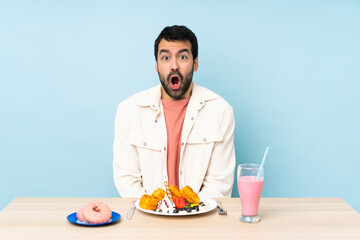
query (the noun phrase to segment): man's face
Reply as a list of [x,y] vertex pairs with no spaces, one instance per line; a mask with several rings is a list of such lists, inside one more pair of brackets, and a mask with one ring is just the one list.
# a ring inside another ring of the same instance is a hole
[[174,100],[189,97],[191,93],[192,87],[192,82],[193,72],[196,72],[198,67],[198,57],[193,61],[193,56],[191,50],[191,43],[188,41],[167,41],[164,39],[162,39],[159,44],[158,51],[158,59],[156,62],[156,70],[158,73],[162,87],[162,99],[169,100]]

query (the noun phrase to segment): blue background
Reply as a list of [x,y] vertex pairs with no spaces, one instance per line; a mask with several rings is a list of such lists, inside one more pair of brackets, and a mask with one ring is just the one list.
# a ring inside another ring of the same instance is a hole
[[[164,26],[176,24],[186,25],[196,33],[199,43],[199,69],[193,81],[220,94],[233,106],[236,119],[235,140],[237,163],[260,162],[266,146],[271,146],[265,167],[265,181],[263,197],[340,197],[360,212],[359,170],[360,165],[360,1],[247,1],[155,1],[18,1],[0,1],[0,158],[1,163],[0,186],[0,210],[16,197],[119,197],[113,182],[112,167],[112,151],[114,120],[117,104],[134,93],[158,84],[153,53],[153,42]],[[236,182],[232,196],[238,196]]]

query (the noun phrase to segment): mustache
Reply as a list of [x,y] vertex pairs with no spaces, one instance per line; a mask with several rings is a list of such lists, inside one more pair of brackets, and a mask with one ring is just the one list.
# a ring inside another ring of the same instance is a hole
[[181,80],[183,80],[183,76],[178,70],[174,70],[170,72],[167,77],[167,82],[169,82],[171,77],[171,76],[176,75],[178,75],[179,76]]

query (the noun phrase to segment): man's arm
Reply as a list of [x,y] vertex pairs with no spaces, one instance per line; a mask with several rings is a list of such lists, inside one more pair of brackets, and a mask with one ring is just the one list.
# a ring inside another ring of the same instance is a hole
[[130,144],[127,140],[130,126],[128,123],[126,114],[128,114],[124,106],[124,103],[121,103],[118,108],[115,119],[114,141],[113,148],[113,168],[114,182],[117,189],[121,197],[141,197],[145,192],[142,186],[142,180],[140,168],[138,155],[136,147]]
[[226,111],[224,115],[220,130],[223,135],[223,141],[219,142],[215,144],[208,169],[205,177],[203,183],[203,185],[199,193],[200,197],[209,197],[213,198],[220,197],[231,197],[232,190],[234,178],[235,167],[236,161],[235,157],[234,140],[234,134],[235,122],[233,110],[230,106]]

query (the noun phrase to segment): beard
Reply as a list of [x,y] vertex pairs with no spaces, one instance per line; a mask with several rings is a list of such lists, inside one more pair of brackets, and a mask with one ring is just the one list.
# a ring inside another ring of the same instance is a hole
[[[177,99],[175,100],[181,99],[181,98],[188,90],[192,82],[193,74],[194,70],[194,66],[193,64],[192,69],[192,70],[185,75],[185,77],[177,70],[170,72],[166,78],[166,80],[164,75],[159,72],[158,73],[161,84],[166,93],[172,98]],[[171,88],[170,84],[170,80],[172,75],[178,75],[180,79],[181,83],[180,88],[175,90]]]

